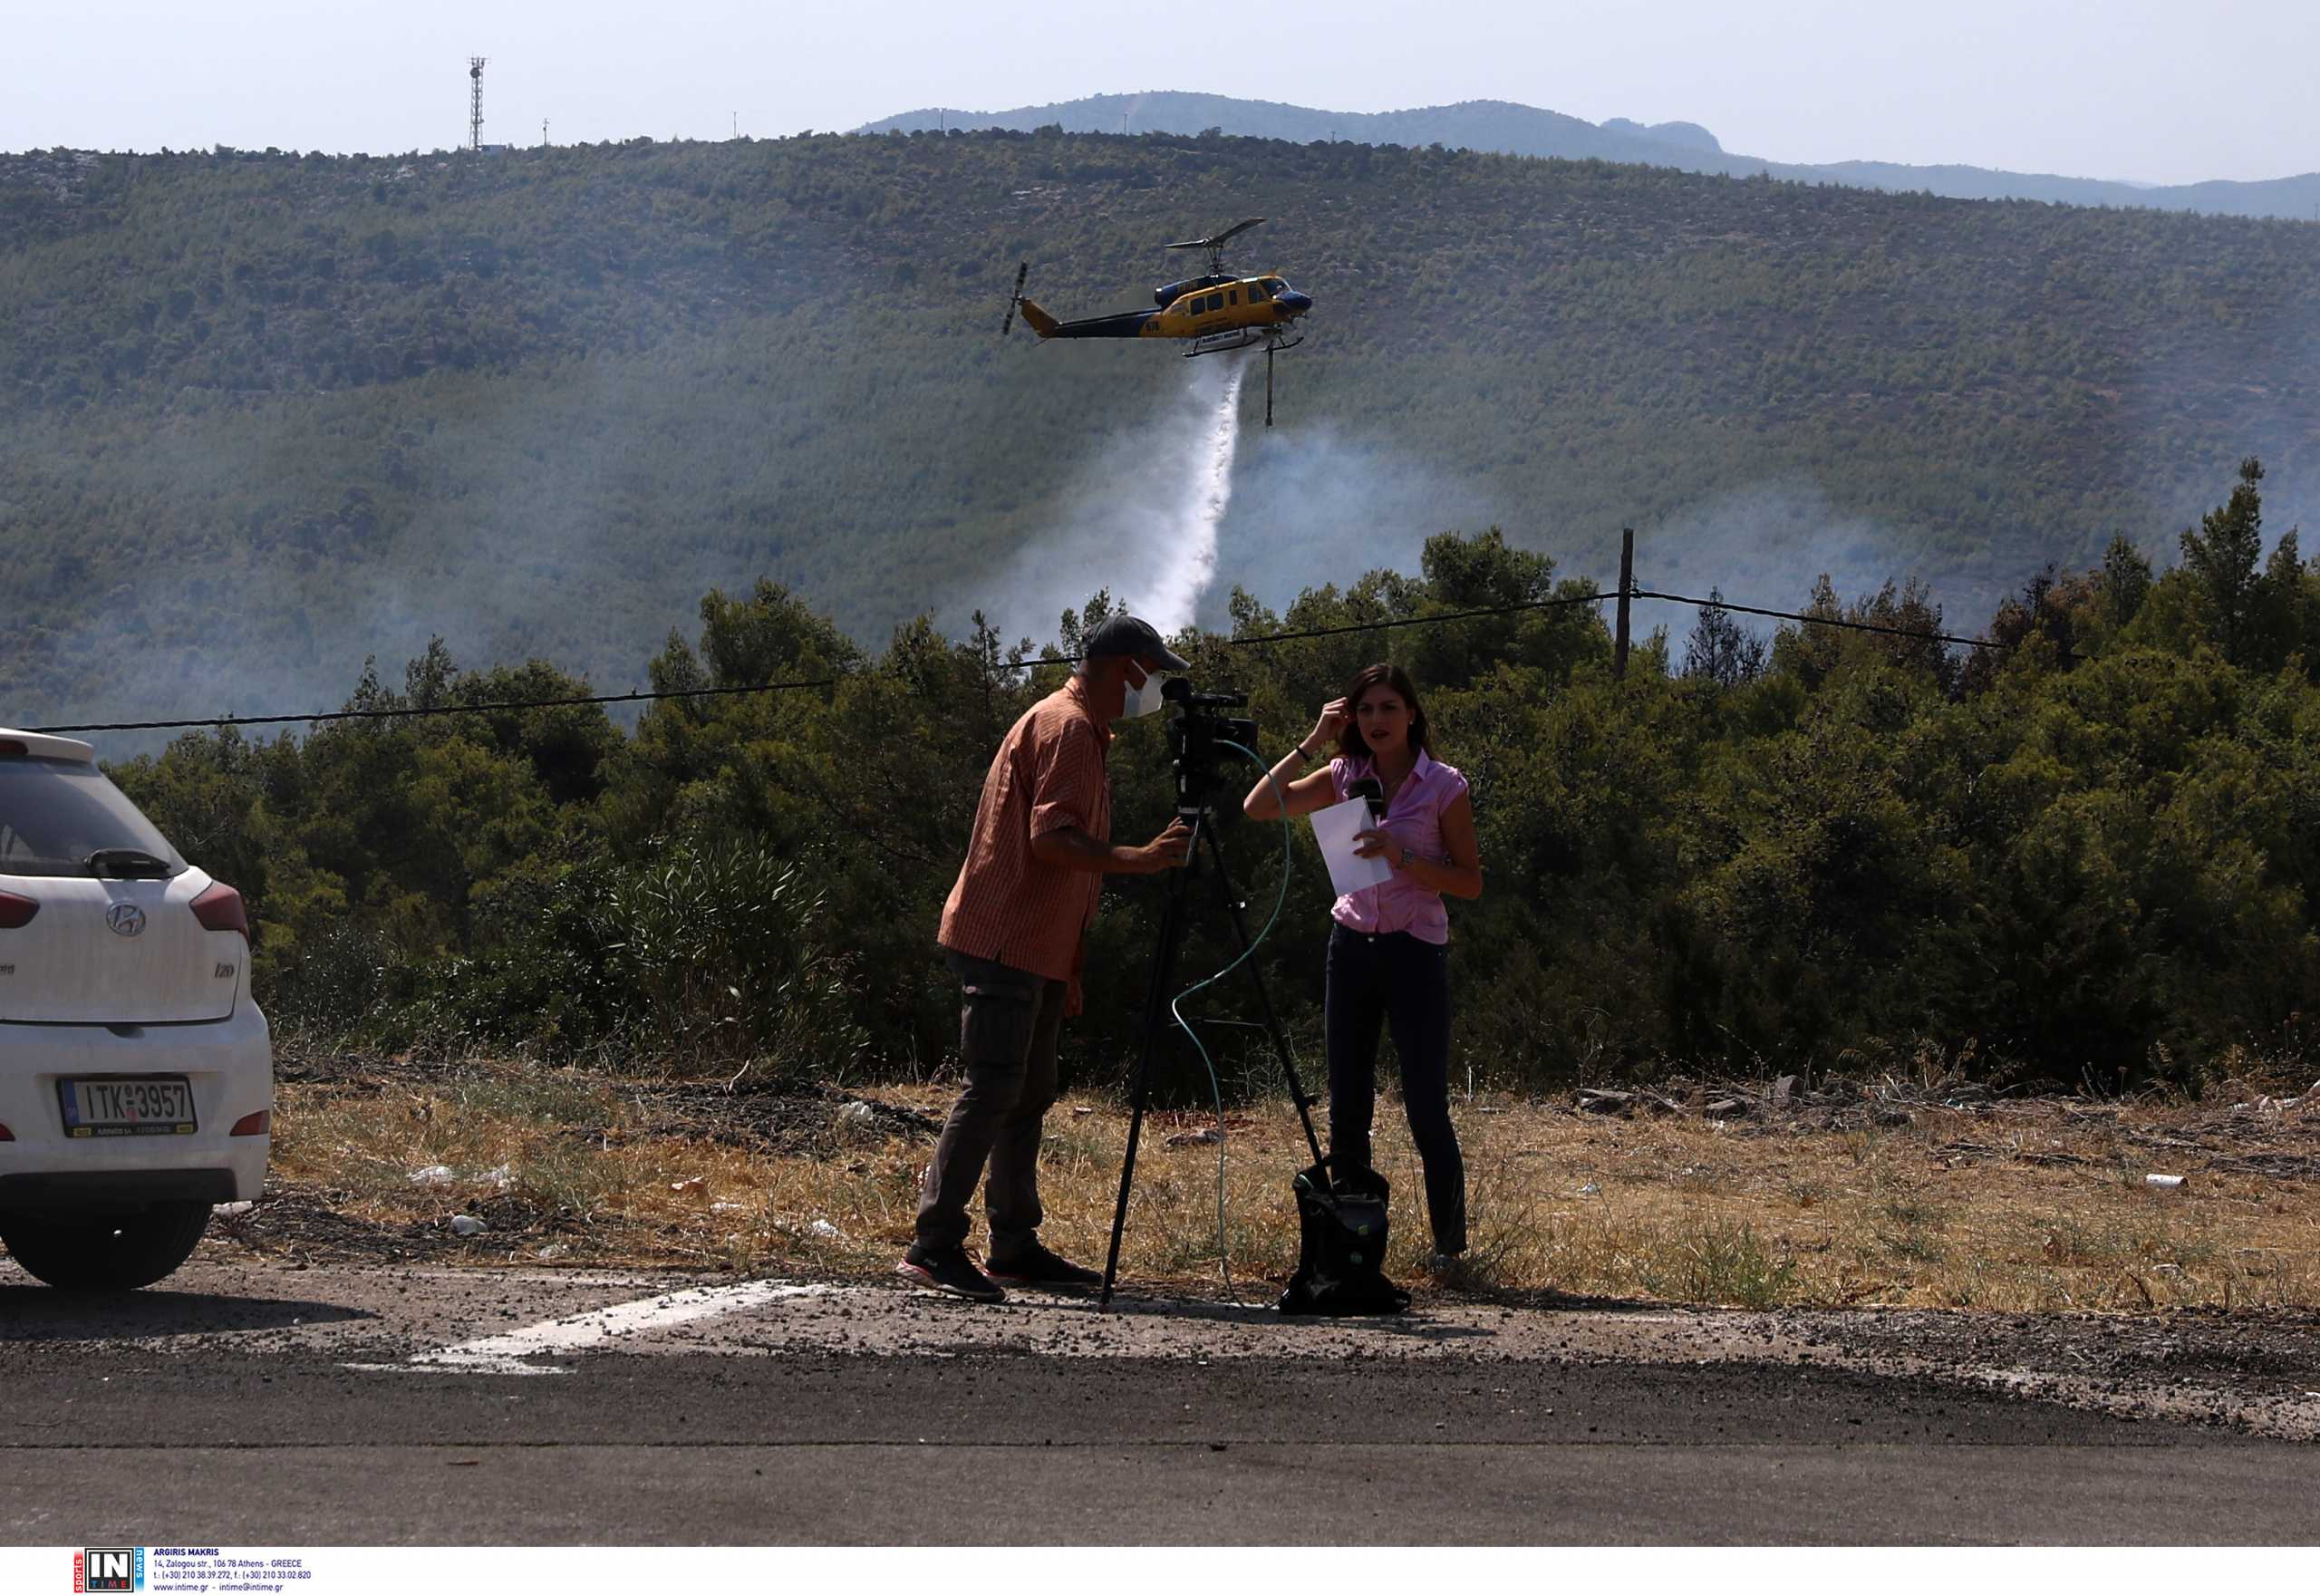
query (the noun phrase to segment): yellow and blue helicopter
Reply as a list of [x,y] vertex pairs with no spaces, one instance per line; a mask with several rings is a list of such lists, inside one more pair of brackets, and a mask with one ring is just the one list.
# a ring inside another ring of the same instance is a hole
[[1155,309],[1075,320],[1059,320],[1023,295],[1029,262],[1020,263],[1001,335],[1010,333],[1017,312],[1042,342],[1053,338],[1168,338],[1184,343],[1186,358],[1263,344],[1268,358],[1266,425],[1272,425],[1272,357],[1304,342],[1295,324],[1314,307],[1311,297],[1292,288],[1278,273],[1246,276],[1226,270],[1222,257],[1227,242],[1266,218],[1246,218],[1212,237],[1170,243],[1166,248],[1206,250],[1210,255],[1209,272],[1155,290]]

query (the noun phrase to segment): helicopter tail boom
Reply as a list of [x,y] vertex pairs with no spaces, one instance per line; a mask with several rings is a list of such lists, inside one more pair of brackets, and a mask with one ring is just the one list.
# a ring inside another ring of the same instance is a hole
[[1054,337],[1069,338],[1133,338],[1141,336],[1145,326],[1155,317],[1156,312],[1140,312],[1060,322],[1030,301],[1025,299],[1020,308],[1024,320],[1042,340]]

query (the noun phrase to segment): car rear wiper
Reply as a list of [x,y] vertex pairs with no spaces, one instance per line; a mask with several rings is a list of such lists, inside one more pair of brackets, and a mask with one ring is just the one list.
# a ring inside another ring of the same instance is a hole
[[131,847],[97,848],[82,861],[92,875],[122,879],[156,879],[169,876],[175,869],[171,863],[142,849]]

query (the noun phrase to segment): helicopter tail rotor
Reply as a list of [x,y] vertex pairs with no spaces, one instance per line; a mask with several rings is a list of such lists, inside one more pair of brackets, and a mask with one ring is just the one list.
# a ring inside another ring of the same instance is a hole
[[1010,333],[1018,309],[1023,302],[1022,292],[1028,275],[1028,261],[1019,264],[1019,270],[1010,299],[1001,335],[1003,340]]

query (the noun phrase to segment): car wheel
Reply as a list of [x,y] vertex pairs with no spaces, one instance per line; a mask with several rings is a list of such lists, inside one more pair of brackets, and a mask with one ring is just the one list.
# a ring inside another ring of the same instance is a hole
[[138,1213],[92,1217],[44,1214],[0,1215],[0,1241],[25,1271],[55,1289],[80,1291],[123,1291],[148,1286],[169,1275],[189,1257],[205,1230],[211,1210],[209,1204],[196,1202],[157,1203]]

